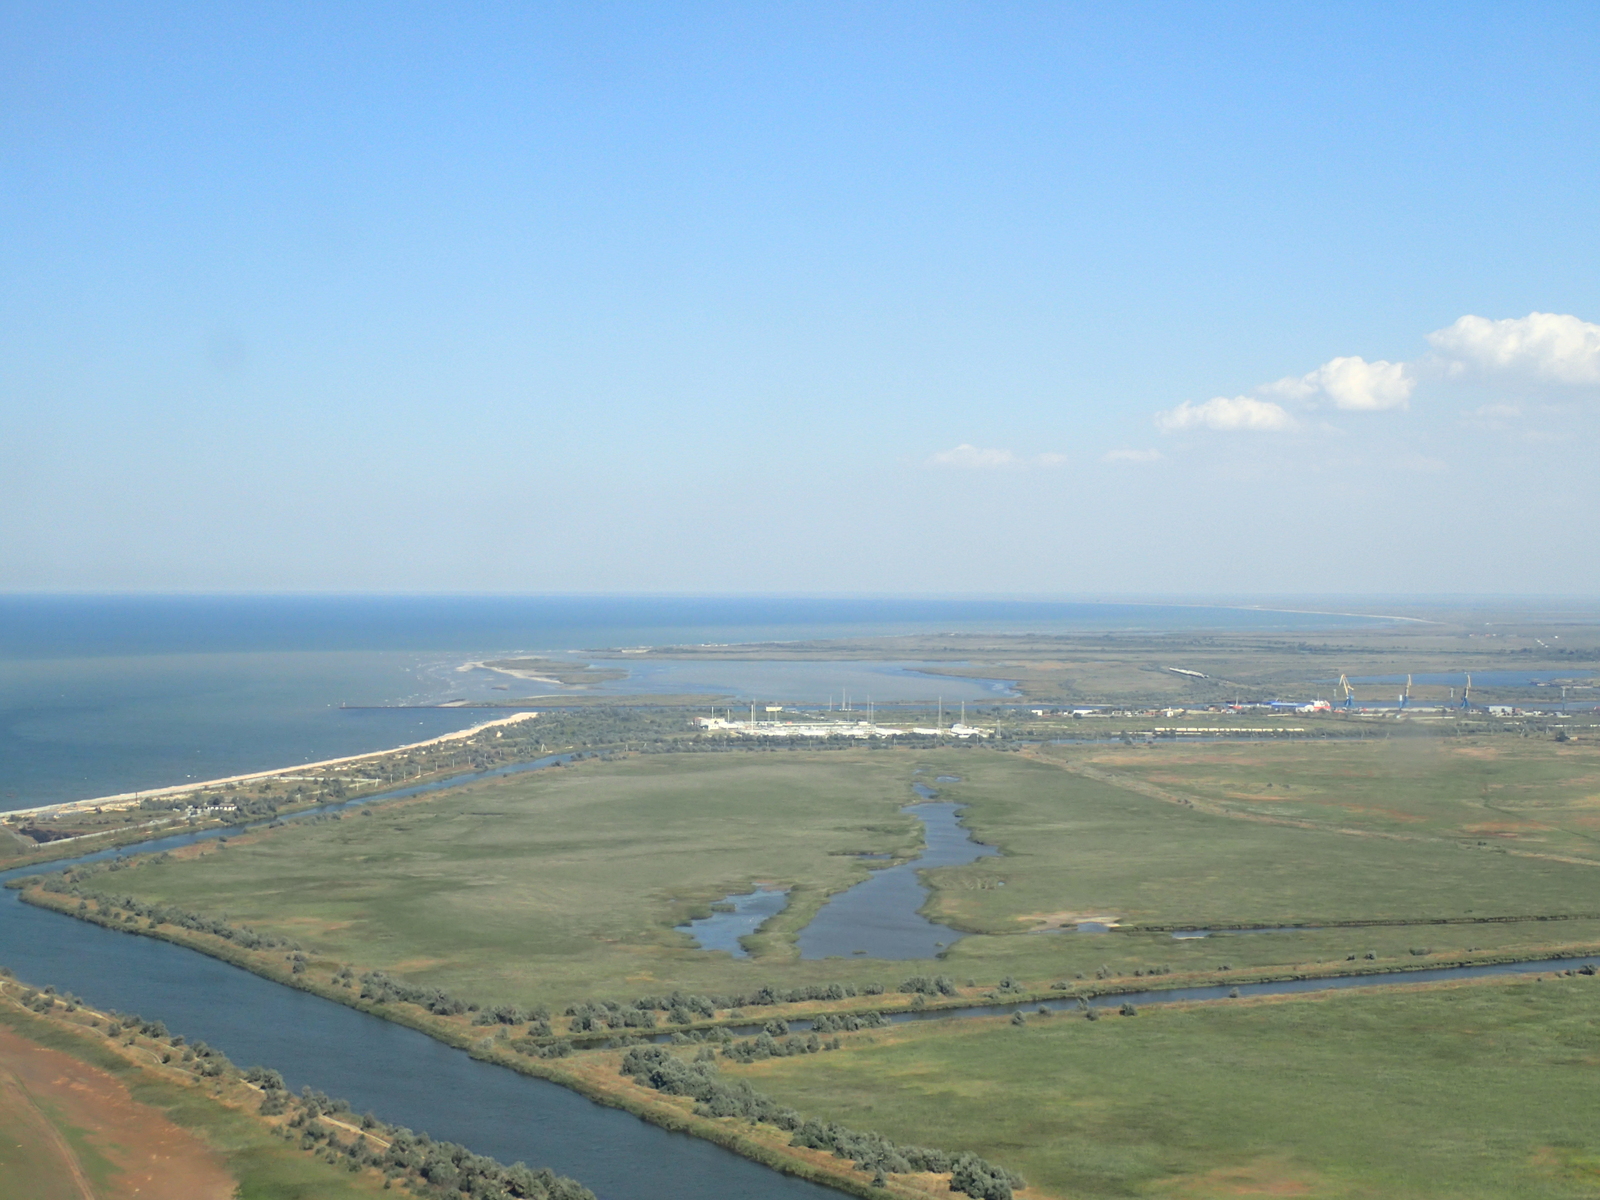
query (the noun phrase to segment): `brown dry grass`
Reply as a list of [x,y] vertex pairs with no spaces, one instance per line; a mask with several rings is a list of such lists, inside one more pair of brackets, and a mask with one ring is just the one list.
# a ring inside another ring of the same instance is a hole
[[7,1162],[6,1176],[15,1182],[31,1177],[26,1187],[49,1186],[50,1191],[20,1193],[47,1200],[60,1196],[80,1200],[227,1200],[235,1194],[236,1182],[223,1164],[222,1156],[154,1109],[133,1100],[124,1086],[110,1075],[63,1053],[33,1043],[0,1026],[0,1106],[10,1118],[9,1126],[32,1128],[37,1140],[20,1145],[16,1163]]

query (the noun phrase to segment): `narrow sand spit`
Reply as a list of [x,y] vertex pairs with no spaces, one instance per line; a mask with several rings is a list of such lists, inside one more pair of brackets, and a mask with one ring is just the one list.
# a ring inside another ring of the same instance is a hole
[[192,792],[228,784],[265,779],[378,758],[388,755],[469,738],[484,730],[536,718],[539,714],[533,711],[522,711],[506,717],[490,720],[471,727],[422,741],[366,753],[215,779],[134,792],[22,809],[6,810],[3,815],[8,818],[27,814],[64,813],[89,809],[127,807],[149,798]]

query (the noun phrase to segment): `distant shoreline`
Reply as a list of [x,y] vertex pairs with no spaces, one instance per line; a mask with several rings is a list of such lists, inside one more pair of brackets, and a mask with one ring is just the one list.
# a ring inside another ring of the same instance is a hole
[[522,711],[508,716],[493,719],[459,730],[421,741],[368,752],[207,780],[79,800],[8,810],[0,814],[4,818],[47,813],[58,814],[97,808],[118,808],[131,807],[146,799],[199,791],[219,786],[272,778],[294,773],[349,764],[471,737],[486,729],[518,723],[539,716],[537,711]]

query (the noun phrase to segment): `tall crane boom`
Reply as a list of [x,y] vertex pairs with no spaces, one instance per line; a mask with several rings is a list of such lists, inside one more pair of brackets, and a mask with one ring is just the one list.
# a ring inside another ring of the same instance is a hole
[[1355,696],[1353,688],[1346,675],[1342,673],[1338,682],[1338,687],[1343,691],[1343,707],[1347,709],[1353,708]]

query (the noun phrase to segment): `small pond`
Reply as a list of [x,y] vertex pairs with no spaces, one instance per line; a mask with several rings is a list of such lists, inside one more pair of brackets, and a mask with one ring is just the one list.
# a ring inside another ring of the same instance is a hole
[[755,932],[767,920],[781,912],[787,903],[787,889],[773,887],[757,889],[747,893],[731,894],[714,906],[711,915],[676,927],[694,938],[701,949],[725,951],[737,958],[749,958],[748,953],[738,939]]

